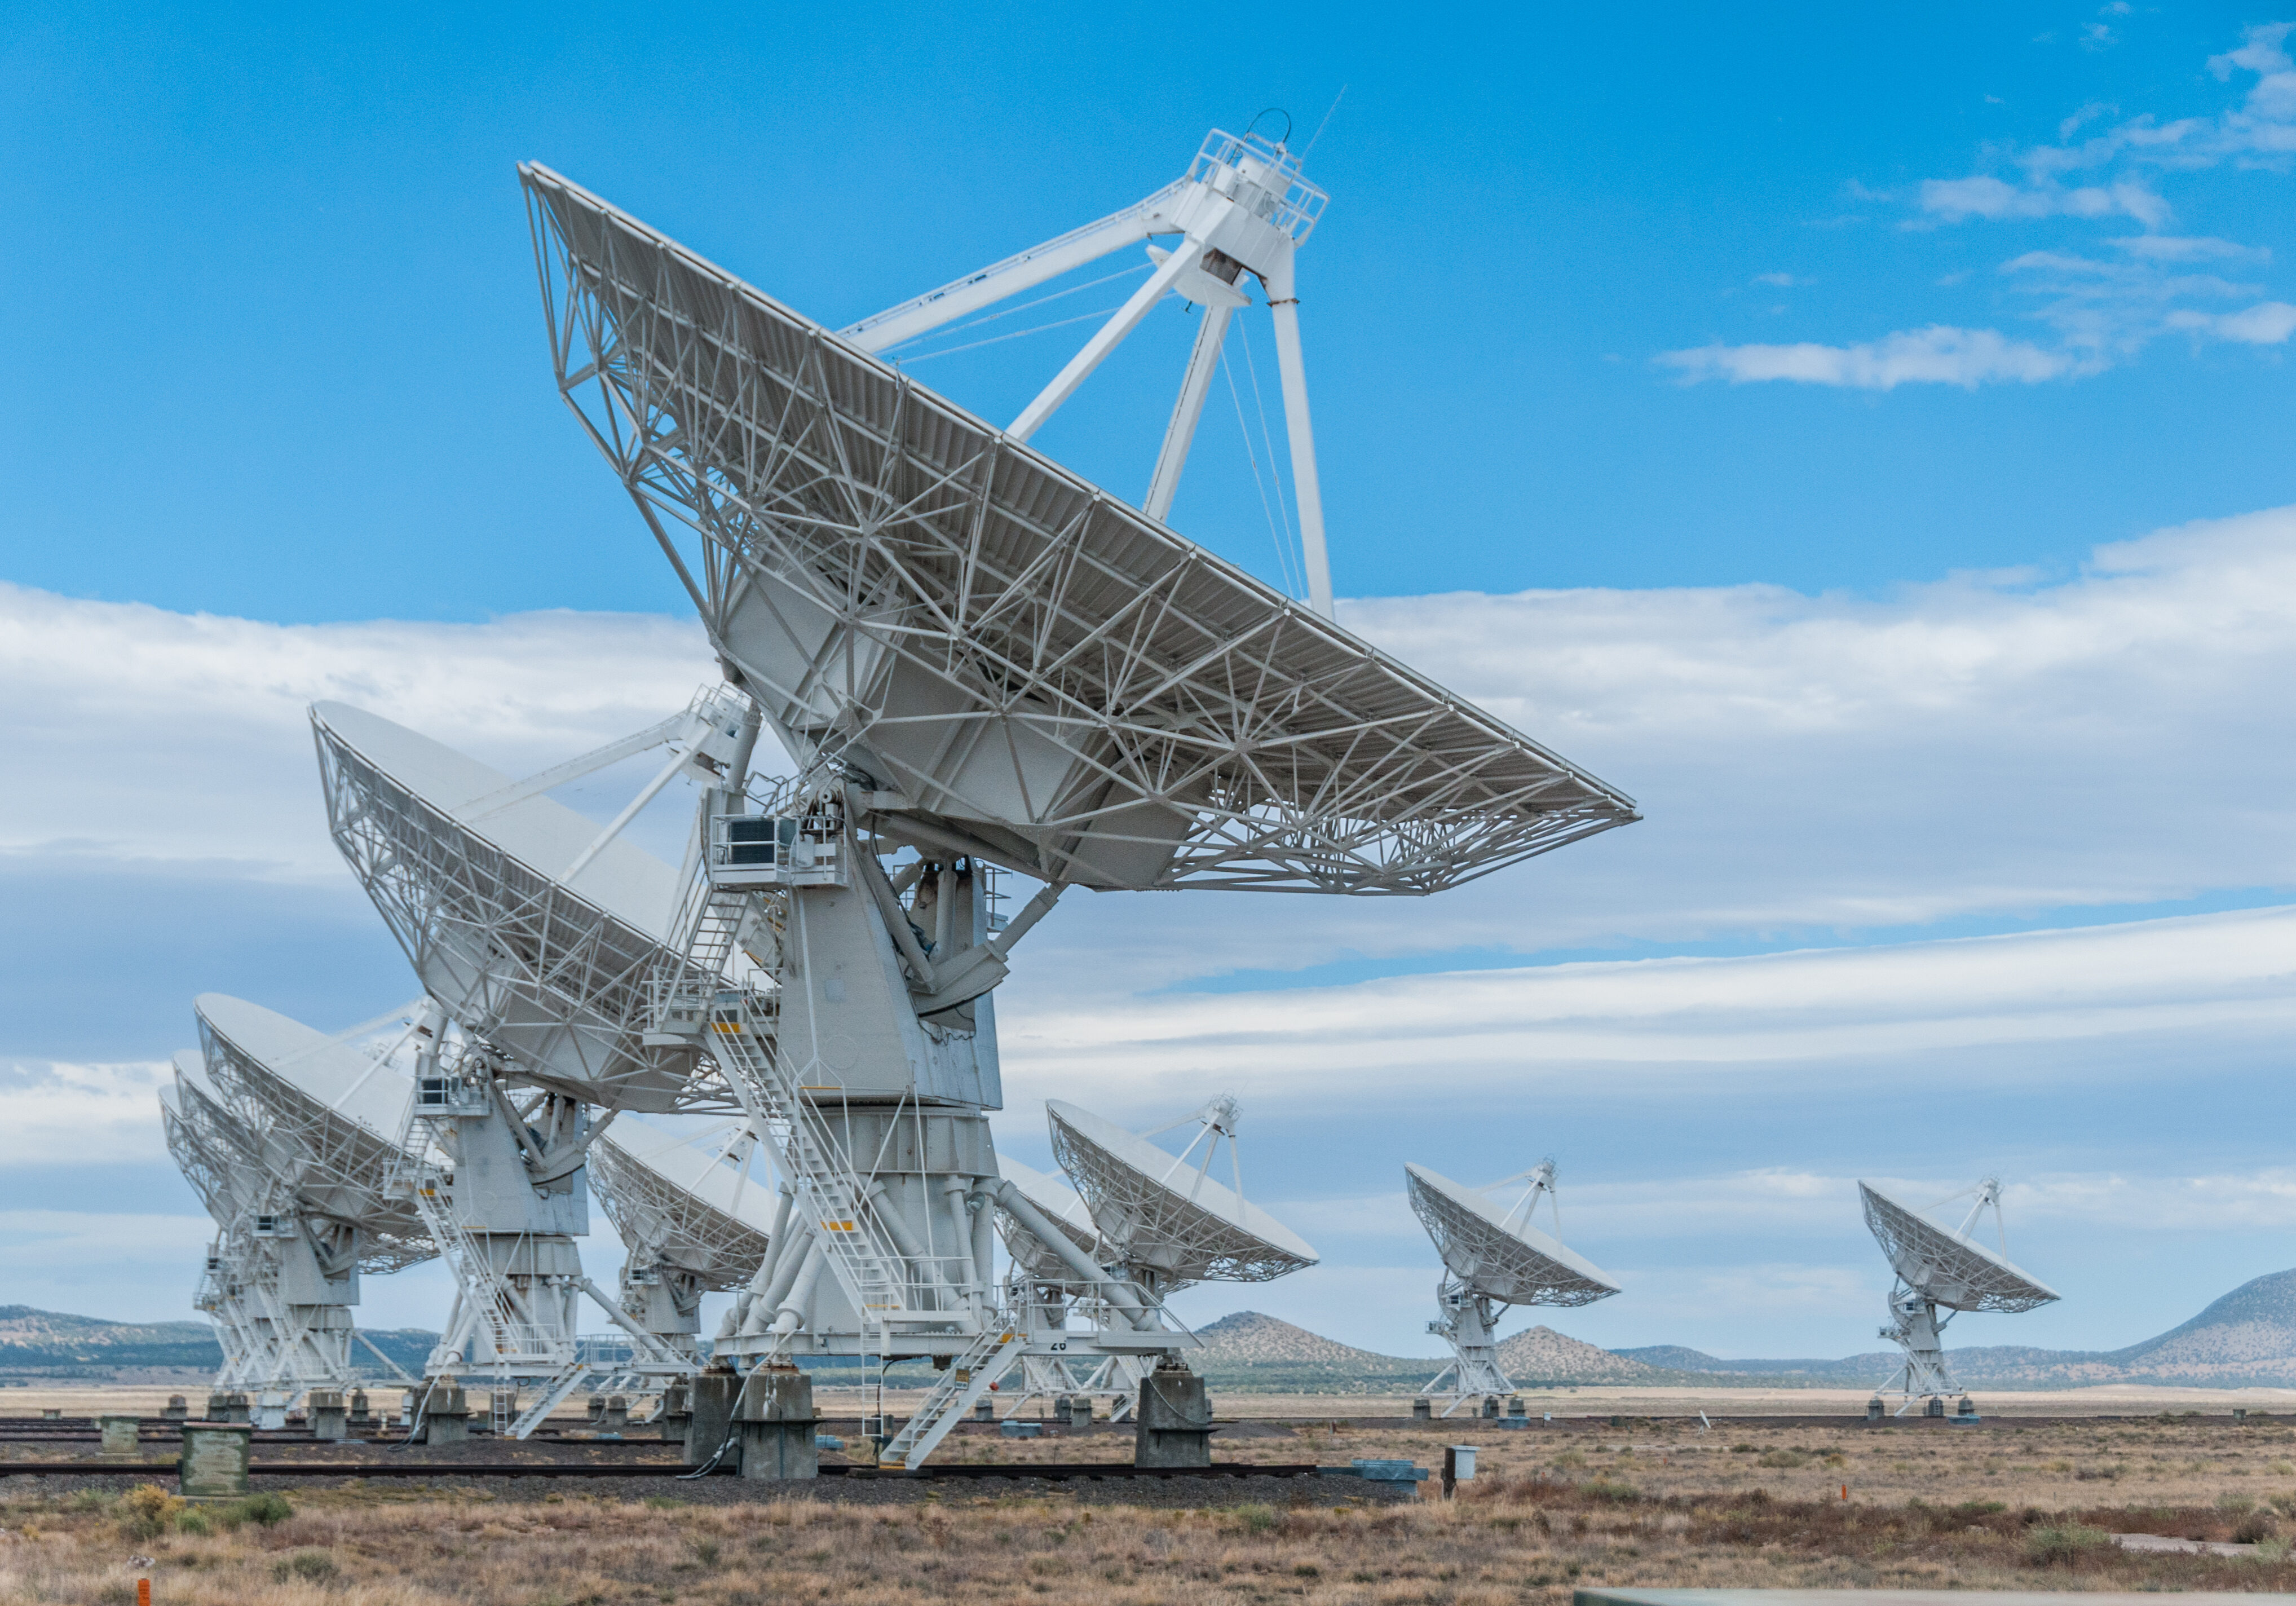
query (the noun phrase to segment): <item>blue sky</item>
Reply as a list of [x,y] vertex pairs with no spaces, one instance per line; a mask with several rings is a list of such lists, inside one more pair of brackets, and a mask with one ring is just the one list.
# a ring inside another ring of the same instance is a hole
[[[119,1315],[180,1307],[200,1224],[157,1148],[144,1070],[189,1038],[191,995],[232,990],[332,1028],[374,1015],[413,984],[325,842],[298,709],[321,694],[362,701],[512,769],[538,767],[675,708],[709,671],[674,582],[551,389],[514,162],[542,160],[808,313],[839,324],[1125,204],[1177,175],[1206,130],[1285,108],[1332,203],[1301,258],[1303,320],[1342,619],[1644,799],[1648,823],[1411,908],[1285,901],[1071,899],[1007,991],[1008,1142],[1044,1163],[1029,1100],[1066,1090],[1143,1122],[1230,1085],[1245,1098],[1254,1195],[1283,1205],[1330,1264],[1286,1285],[1195,1295],[1198,1316],[1249,1302],[1379,1348],[1417,1348],[1433,1260],[1399,1203],[1402,1159],[1482,1179],[1562,1157],[1567,1222],[1629,1291],[1561,1324],[1600,1341],[1818,1355],[1868,1347],[1882,1282],[1847,1192],[1858,1174],[1948,1192],[1984,1168],[2009,1174],[2017,1244],[2070,1298],[1972,1340],[2118,1345],[2171,1324],[2234,1282],[2295,1260],[2296,1188],[2267,1133],[2284,1107],[2296,842],[2283,816],[2296,537],[2289,451],[2296,93],[2284,28],[2231,8],[2063,5],[1894,14],[1459,12],[1429,22],[1365,8],[1206,45],[1166,9],[847,10],[58,11],[0,25],[0,191],[14,223],[0,279],[19,315],[0,431],[16,471],[0,524],[0,717],[25,767],[0,806],[0,1061],[23,1121],[0,1181],[0,1297]],[[1042,447],[1128,497],[1141,494],[1191,327],[1168,305],[1037,438]],[[1280,569],[1235,419],[1214,403],[1172,521],[1271,578]],[[914,365],[917,376],[994,419],[1009,418],[1082,335],[1076,325]],[[383,1319],[435,1320],[420,1276],[369,1290]],[[607,815],[635,780],[607,775],[572,800]],[[1093,311],[1128,281],[1056,305]]]

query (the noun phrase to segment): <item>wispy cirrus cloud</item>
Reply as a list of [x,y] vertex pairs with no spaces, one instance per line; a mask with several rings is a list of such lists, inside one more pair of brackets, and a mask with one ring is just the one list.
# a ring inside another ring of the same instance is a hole
[[[2296,325],[2263,283],[2234,281],[2196,266],[2265,267],[2270,252],[2214,235],[2169,234],[2177,214],[2163,185],[2179,174],[2226,166],[2284,175],[2296,160],[2296,69],[2286,46],[2296,24],[2276,22],[2248,28],[2239,47],[2208,59],[2216,79],[2251,78],[2236,102],[2212,114],[2163,120],[2151,112],[2125,118],[2110,103],[2088,102],[2058,123],[2056,142],[2004,146],[1989,153],[1984,171],[1919,182],[1903,228],[1918,232],[1979,222],[2031,227],[2136,223],[2141,234],[2023,252],[2001,264],[1999,283],[2025,315],[2051,332],[2041,340],[1939,322],[1854,341],[1720,342],[1662,353],[1656,361],[1685,381],[1779,382],[1885,391],[1912,383],[1973,388],[2082,378],[2125,362],[2166,334],[2252,348],[2284,345]],[[2115,42],[2108,21],[2091,22],[2081,42],[2094,49]],[[1939,282],[1951,286],[1967,276],[1956,272]]]
[[1991,382],[2038,383],[2074,372],[2079,359],[2070,354],[2010,339],[1994,331],[1932,325],[1923,329],[1897,332],[1874,341],[1845,346],[1810,342],[1730,345],[1722,343],[1661,354],[1660,364],[1675,370],[1685,383],[1719,378],[1732,384],[1784,381],[1886,391],[1912,383],[1948,384],[1971,389]]

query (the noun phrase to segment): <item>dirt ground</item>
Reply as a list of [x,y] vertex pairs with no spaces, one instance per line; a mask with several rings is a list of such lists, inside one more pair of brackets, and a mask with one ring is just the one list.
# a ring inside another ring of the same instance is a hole
[[[149,1577],[160,1606],[291,1606],[346,1600],[365,1606],[756,1606],[785,1601],[865,1606],[931,1601],[1196,1606],[1207,1601],[1301,1602],[1312,1606],[1477,1606],[1563,1601],[1576,1586],[2296,1591],[2296,1415],[2150,1414],[1994,1416],[1979,1425],[1652,1415],[1573,1416],[1521,1430],[1339,1414],[1351,1401],[1326,1401],[1321,1416],[1234,1422],[1215,1440],[1221,1461],[1346,1465],[1357,1457],[1400,1457],[1439,1467],[1444,1445],[1475,1445],[1479,1474],[1446,1502],[1432,1483],[1399,1505],[1349,1494],[1347,1479],[1275,1480],[1127,1498],[1124,1485],[943,1481],[903,1486],[898,1503],[840,1498],[831,1487],[742,1488],[615,1480],[611,1494],[579,1486],[416,1487],[388,1481],[291,1490],[241,1506],[180,1508],[167,1479],[0,1479],[0,1602],[130,1606],[137,1577]],[[946,1460],[1126,1460],[1129,1431],[1102,1428],[1032,1441],[970,1431],[946,1446]],[[2115,1534],[2230,1544],[2231,1554],[2130,1550]]]

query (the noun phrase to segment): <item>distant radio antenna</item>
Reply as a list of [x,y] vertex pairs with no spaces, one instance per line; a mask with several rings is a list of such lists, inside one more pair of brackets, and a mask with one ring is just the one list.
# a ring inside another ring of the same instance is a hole
[[[1428,1397],[1450,1397],[1442,1415],[1448,1416],[1467,1400],[1513,1396],[1517,1390],[1497,1361],[1495,1332],[1498,1309],[1509,1305],[1582,1306],[1620,1291],[1606,1274],[1531,1224],[1542,1195],[1554,1210],[1560,1233],[1555,1162],[1549,1159],[1484,1191],[1463,1185],[1416,1164],[1406,1165],[1411,1205],[1432,1239],[1446,1266],[1438,1286],[1439,1316],[1427,1330],[1449,1342],[1454,1359],[1426,1385]],[[1520,1182],[1527,1185],[1511,1208],[1503,1209],[1489,1194]]]
[[2005,1252],[2006,1231],[2000,1219],[2001,1182],[1990,1176],[1944,1202],[1975,1193],[1975,1201],[1958,1230],[1948,1230],[1867,1183],[1858,1184],[1866,1223],[1890,1259],[1895,1274],[1889,1303],[1891,1321],[1878,1334],[1898,1345],[1905,1356],[1900,1367],[1876,1392],[1903,1397],[1897,1414],[1904,1415],[1916,1397],[1930,1400],[1927,1414],[1943,1416],[1943,1396],[1962,1392],[1943,1356],[1940,1333],[1955,1315],[1965,1310],[2019,1314],[2060,1299],[2058,1294],[1972,1237],[1985,1209],[1992,1209]]

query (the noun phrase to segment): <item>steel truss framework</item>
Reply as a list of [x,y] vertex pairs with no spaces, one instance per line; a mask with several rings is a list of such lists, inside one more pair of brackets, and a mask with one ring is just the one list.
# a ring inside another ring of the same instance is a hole
[[[1059,1109],[1052,1109],[1049,1125],[1054,1155],[1086,1204],[1110,1253],[1161,1298],[1201,1281],[1257,1282],[1272,1281],[1316,1263],[1313,1255],[1275,1242],[1225,1211],[1208,1209],[1198,1199],[1206,1189],[1205,1170],[1176,1162],[1164,1177],[1149,1175],[1134,1159],[1111,1151]],[[1210,1187],[1223,1200],[1240,1198],[1214,1182]],[[1162,1160],[1173,1158],[1151,1149]]]
[[347,1260],[357,1234],[339,1224],[299,1222],[294,1193],[285,1180],[263,1164],[264,1136],[193,1079],[187,1056],[179,1056],[176,1082],[161,1096],[163,1131],[169,1152],[217,1225],[219,1235],[208,1252],[194,1304],[214,1322],[224,1358],[217,1386],[263,1390],[266,1408],[280,1412],[308,1387],[348,1385],[365,1374],[351,1363],[352,1327],[341,1306],[300,1302],[290,1297],[283,1258],[293,1239],[315,1226],[328,1241],[304,1247],[321,1260]]
[[[695,1319],[703,1293],[742,1288],[767,1258],[769,1235],[679,1184],[611,1135],[604,1135],[588,1151],[588,1171],[593,1192],[627,1250],[623,1306],[627,1314],[642,1322],[652,1301],[645,1297],[648,1287],[657,1285],[681,1318]],[[678,1340],[685,1348],[693,1348],[691,1340]]]
[[[545,168],[523,167],[558,384],[685,578],[714,643],[802,762],[834,755],[873,778],[893,827],[1049,881],[1106,887],[1207,887],[1356,893],[1429,893],[1637,818],[1631,799],[1341,630]],[[699,576],[683,559],[664,518],[700,533]]]
[[291,1193],[301,1214],[335,1222],[358,1232],[358,1267],[364,1273],[388,1274],[435,1258],[439,1251],[410,1200],[388,1194],[387,1181],[402,1155],[396,1143],[322,1103],[237,1044],[202,1012],[199,1015],[202,1057],[209,1080],[230,1097],[234,1111],[261,1139],[266,1166]]
[[[482,1040],[523,1079],[607,1106],[725,1114],[739,1112],[721,1079],[697,1075],[690,1050],[650,1053],[642,1044],[659,998],[676,990],[689,963],[686,955],[617,917],[419,797],[358,751],[315,712],[314,725],[330,824],[335,842],[420,974],[462,1028]],[[496,1040],[518,1028],[527,1052],[509,1053]],[[576,1081],[551,1074],[553,1062],[582,1068]]]

